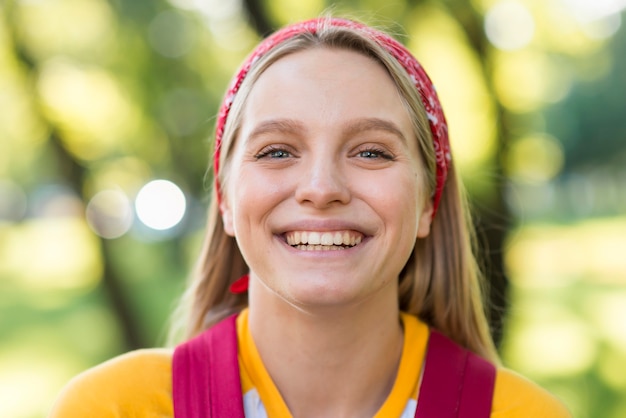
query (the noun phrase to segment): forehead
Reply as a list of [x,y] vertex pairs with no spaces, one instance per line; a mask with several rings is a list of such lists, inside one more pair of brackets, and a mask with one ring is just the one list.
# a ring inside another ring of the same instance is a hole
[[304,122],[313,122],[323,120],[329,123],[351,118],[374,117],[392,120],[404,129],[412,130],[409,114],[394,81],[381,63],[359,52],[343,49],[323,47],[317,47],[284,56],[273,63],[262,73],[251,88],[250,94],[244,107],[244,124],[278,116],[285,118],[295,118]]

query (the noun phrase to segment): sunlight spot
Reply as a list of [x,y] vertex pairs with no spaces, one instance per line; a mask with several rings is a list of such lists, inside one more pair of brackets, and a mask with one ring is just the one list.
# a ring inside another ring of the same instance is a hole
[[7,417],[19,417],[46,416],[48,412],[45,404],[41,400],[50,400],[54,393],[57,392],[65,377],[63,366],[59,365],[56,358],[51,357],[47,359],[38,356],[25,359],[5,358],[0,360],[0,368],[2,372],[0,376],[0,416]]
[[510,53],[500,53],[494,55],[494,71],[493,78],[495,90],[502,104],[511,110],[522,113],[536,110],[547,103],[557,102],[566,96],[571,88],[572,78],[568,71],[561,68],[546,53],[533,50],[521,50]]
[[[221,48],[228,51],[246,51],[253,46],[258,39],[258,35],[251,27],[244,13],[242,0],[231,0],[227,1],[215,0],[168,0],[172,5],[182,10],[195,11],[201,15],[205,25],[209,30],[212,40]],[[233,64],[234,68],[241,61],[242,57],[237,54],[237,63]],[[229,72],[233,70],[232,66],[227,66]]]
[[150,228],[157,230],[166,230],[178,225],[183,218],[186,210],[186,199],[184,194],[180,188],[175,184],[166,180],[154,180],[145,185],[139,192],[136,198],[135,204],[135,208],[137,215],[141,222]]
[[562,146],[556,138],[546,134],[536,134],[513,141],[507,154],[508,161],[505,165],[511,177],[518,181],[531,182],[545,182],[553,178],[560,172],[564,162],[564,154]]
[[119,150],[129,139],[136,135],[140,118],[139,111],[117,77],[104,69],[86,65],[64,58],[55,58],[44,63],[40,72],[37,87],[42,99],[44,111],[59,127],[62,132],[61,138],[68,150],[82,160],[94,160]]
[[525,227],[509,235],[505,260],[513,282],[517,286],[525,288],[546,288],[559,286],[584,277],[591,282],[622,284],[626,283],[626,258],[623,253],[626,246],[626,217],[612,219],[590,220],[567,226],[539,225]]
[[83,203],[80,197],[72,190],[67,186],[63,184],[45,184],[40,186],[31,193],[30,198],[30,206],[29,215],[41,218],[77,218],[82,217],[83,211]]
[[550,320],[543,317],[543,321],[526,324],[512,334],[513,345],[509,353],[509,359],[513,362],[515,367],[525,371],[534,376],[572,376],[587,370],[593,363],[596,353],[596,347],[593,339],[587,330],[583,322],[573,319],[558,318]]
[[27,197],[21,187],[15,183],[9,180],[0,179],[0,222],[4,221],[15,222],[21,220],[26,212],[27,204]]
[[620,14],[614,14],[594,21],[583,23],[583,30],[588,37],[600,40],[609,38],[616,34],[620,28],[622,23],[622,19]]
[[620,293],[614,292],[603,295],[598,295],[589,299],[587,306],[588,313],[595,323],[596,328],[606,340],[626,353],[626,291]]
[[183,10],[194,10],[199,12],[209,19],[215,19],[219,20],[230,19],[242,12],[242,4],[241,0],[232,0],[228,1],[216,0],[168,0],[172,5]]
[[502,50],[513,50],[522,48],[526,46],[532,41],[535,30],[535,23],[533,17],[528,9],[522,3],[512,0],[505,0],[497,3],[488,11],[485,17],[485,32],[490,42],[496,47]]
[[[474,173],[492,157],[495,150],[496,141],[494,127],[495,113],[492,98],[489,93],[482,72],[480,63],[469,45],[462,29],[452,17],[437,8],[424,6],[420,8],[412,17],[408,26],[410,30],[408,47],[413,51],[430,73],[445,111],[449,126],[455,161],[463,171]],[[467,181],[475,189],[476,176],[468,176]],[[458,68],[463,68],[463,77],[459,77]]]
[[119,158],[111,159],[90,166],[89,174],[84,189],[84,194],[88,196],[93,196],[103,190],[119,190],[128,196],[134,196],[152,176],[149,164],[144,160],[136,157],[128,156],[123,156]]
[[28,51],[33,54],[36,60],[42,60],[57,55],[91,56],[100,58],[111,52],[114,47],[117,28],[117,19],[108,0],[88,0],[24,1],[16,2],[19,6],[14,8],[15,27]]
[[561,0],[563,7],[567,12],[578,24],[586,36],[593,40],[602,40],[607,39],[615,35],[620,28],[622,23],[621,11],[626,8],[626,0],[596,0],[592,1],[584,0]]
[[[0,274],[15,278],[25,285],[36,290],[52,290],[56,289],[79,290],[90,288],[100,279],[102,265],[97,241],[82,218],[44,218],[21,223],[5,230],[3,236],[4,245],[0,249]],[[47,299],[42,298],[42,303]]]
[[626,0],[561,0],[567,10],[581,22],[588,22],[604,18],[608,16],[615,15],[619,13],[626,8]]
[[124,193],[118,190],[107,190],[99,192],[89,202],[86,209],[86,216],[88,224],[95,233],[104,238],[109,239],[117,238],[125,234],[130,229],[133,219],[133,214],[131,204],[129,200]]

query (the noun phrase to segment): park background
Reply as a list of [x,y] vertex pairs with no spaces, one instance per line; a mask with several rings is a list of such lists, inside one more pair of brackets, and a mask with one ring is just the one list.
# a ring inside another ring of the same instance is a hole
[[0,0],[0,417],[7,418],[43,417],[65,383],[78,372],[123,352],[165,344],[169,316],[193,266],[202,238],[212,176],[207,169],[215,113],[232,73],[261,36],[286,23],[317,16],[324,11],[354,17],[391,31],[415,53],[434,80],[449,121],[453,151],[471,200],[489,281],[492,325],[505,364],[543,385],[562,399],[577,417],[623,418],[626,414],[626,37],[624,0],[344,0]]

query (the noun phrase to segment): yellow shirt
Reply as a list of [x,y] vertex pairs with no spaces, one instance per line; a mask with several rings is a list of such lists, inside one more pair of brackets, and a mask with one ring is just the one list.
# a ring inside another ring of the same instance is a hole
[[[62,392],[49,417],[69,418],[78,417],[106,418],[173,417],[173,410],[171,394],[171,370],[172,350],[161,349],[135,351],[115,358],[91,369],[72,379]],[[256,417],[265,412],[270,417],[290,417],[289,412],[278,390],[273,383],[262,363],[247,326],[247,309],[237,318],[237,330],[239,346],[239,361],[246,417]],[[425,354],[429,328],[413,316],[402,314],[404,329],[404,346],[397,376],[390,394],[375,417],[413,417],[415,409],[420,373]],[[540,387],[507,369],[502,368],[497,371],[491,418],[569,418],[572,416],[559,401]]]

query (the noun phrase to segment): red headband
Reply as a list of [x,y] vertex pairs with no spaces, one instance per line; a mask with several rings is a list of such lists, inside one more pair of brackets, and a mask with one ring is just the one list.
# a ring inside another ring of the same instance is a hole
[[265,54],[276,46],[289,39],[304,33],[314,33],[326,26],[350,28],[359,32],[374,40],[395,58],[407,72],[418,91],[427,114],[433,138],[433,143],[436,156],[436,186],[433,196],[433,218],[437,210],[451,161],[447,124],[443,111],[431,80],[418,62],[404,46],[386,34],[354,21],[336,18],[317,18],[288,26],[274,33],[260,43],[244,62],[232,81],[219,111],[216,128],[214,162],[214,173],[215,183],[218,199],[220,198],[220,190],[218,178],[221,147],[225,124],[235,97],[243,81],[254,64]]

